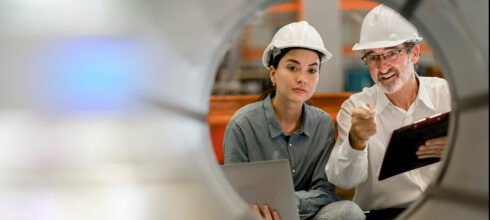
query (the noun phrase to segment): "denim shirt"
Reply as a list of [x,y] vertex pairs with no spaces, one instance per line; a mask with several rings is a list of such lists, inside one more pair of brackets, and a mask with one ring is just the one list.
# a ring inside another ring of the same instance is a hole
[[334,135],[334,126],[332,118],[324,111],[315,107],[304,104],[302,112],[303,121],[299,128],[291,135],[283,131],[276,117],[270,95],[265,99],[245,106],[237,111],[227,125],[223,145],[225,164],[281,159],[288,159],[291,167],[291,172],[296,193],[298,209],[301,219],[306,219],[314,216],[319,209],[328,204],[340,200],[335,192],[335,186],[329,182],[324,169],[335,142]]

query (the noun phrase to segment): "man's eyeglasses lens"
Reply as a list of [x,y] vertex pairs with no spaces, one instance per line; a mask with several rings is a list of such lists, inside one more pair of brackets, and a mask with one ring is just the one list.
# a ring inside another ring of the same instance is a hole
[[372,65],[376,64],[377,61],[381,59],[380,57],[382,56],[384,60],[388,61],[392,61],[396,59],[402,51],[403,51],[410,48],[408,47],[403,48],[398,50],[392,50],[384,52],[380,54],[370,55],[366,55],[361,58],[365,63],[365,64]]

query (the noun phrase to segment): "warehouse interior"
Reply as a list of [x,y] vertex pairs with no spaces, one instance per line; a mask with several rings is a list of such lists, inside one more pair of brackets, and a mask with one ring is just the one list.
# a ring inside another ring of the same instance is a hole
[[[217,96],[224,95],[260,94],[268,85],[268,76],[261,63],[262,53],[276,31],[282,26],[295,21],[307,20],[310,24],[317,28],[321,35],[326,37],[325,44],[335,54],[334,59],[330,60],[328,70],[325,68],[319,83],[317,89],[318,93],[360,92],[363,87],[371,87],[374,83],[360,58],[360,54],[350,49],[354,44],[359,41],[359,37],[362,20],[369,11],[380,3],[365,1],[303,1],[299,0],[285,3],[266,9],[263,15],[251,19],[234,41],[230,43],[229,48],[219,66],[216,76],[216,80],[213,86],[212,94]],[[422,50],[417,72],[421,76],[431,76],[444,77],[430,47],[425,40],[421,44]]]

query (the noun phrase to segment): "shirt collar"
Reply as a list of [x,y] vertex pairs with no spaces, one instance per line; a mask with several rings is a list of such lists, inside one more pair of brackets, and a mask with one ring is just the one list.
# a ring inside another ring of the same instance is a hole
[[267,124],[269,131],[271,137],[274,138],[282,134],[282,129],[277,120],[271,101],[271,96],[270,94],[262,101]]
[[383,112],[386,107],[390,102],[390,101],[387,97],[383,90],[376,84],[376,105],[375,105],[379,113]]
[[[269,131],[271,138],[274,138],[283,134],[286,136],[290,135],[285,132],[284,132],[277,119],[271,102],[271,95],[269,95],[262,101],[266,119],[266,121]],[[303,104],[302,112],[304,119],[303,117],[303,122],[300,126],[296,132],[296,133],[301,134],[305,133],[304,134],[308,136],[311,134],[311,129],[309,125],[311,124],[310,120],[308,120],[308,112],[305,104]]]
[[416,73],[416,77],[419,83],[419,89],[417,97],[417,100],[419,100],[432,110],[435,110],[435,108],[430,97],[426,88],[426,82],[420,79],[418,75]]
[[[419,102],[420,101],[426,105],[429,109],[435,110],[426,88],[425,82],[421,80],[417,73],[415,73],[415,75],[416,79],[419,84],[417,95],[415,102]],[[384,92],[380,87],[376,85],[376,107],[380,113],[384,110],[389,103],[391,103],[390,101]]]
[[303,135],[309,136],[313,133],[312,129],[313,125],[313,122],[310,116],[311,110],[308,105],[307,106],[304,102],[302,109],[302,114],[303,120],[300,126],[297,131],[300,134],[305,134]]

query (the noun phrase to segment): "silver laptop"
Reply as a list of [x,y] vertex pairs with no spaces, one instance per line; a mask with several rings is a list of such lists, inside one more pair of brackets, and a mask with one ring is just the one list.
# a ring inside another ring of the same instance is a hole
[[294,189],[290,168],[289,161],[285,159],[275,160],[256,162],[221,165],[222,169],[229,182],[241,197],[244,200],[251,206],[255,203],[261,205],[267,203],[272,210],[277,210],[282,220],[298,220],[299,218]]

